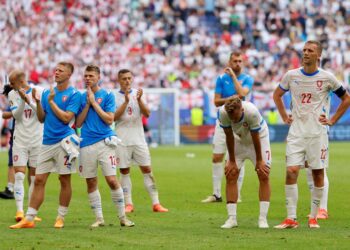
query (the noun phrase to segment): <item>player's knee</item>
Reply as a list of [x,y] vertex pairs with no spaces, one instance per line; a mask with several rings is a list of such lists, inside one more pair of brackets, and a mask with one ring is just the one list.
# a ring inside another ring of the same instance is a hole
[[140,168],[143,174],[148,174],[152,172],[152,170],[150,166],[141,166]]
[[238,170],[234,170],[228,174],[224,175],[226,176],[226,180],[227,184],[233,184],[237,182],[239,174],[239,171]]
[[224,155],[220,155],[222,154],[218,155],[214,154],[212,158],[212,162],[215,163],[219,163],[223,161]]
[[269,174],[265,175],[267,174],[260,173],[262,172],[261,171],[257,172],[257,173],[259,181],[265,183],[269,182]]
[[294,167],[288,167],[287,170],[286,174],[287,180],[296,180],[298,176],[299,171],[300,170]]
[[120,171],[121,174],[126,175],[130,173],[130,168],[121,168]]
[[35,186],[44,186],[46,181],[45,180],[42,176],[36,176],[34,183]]

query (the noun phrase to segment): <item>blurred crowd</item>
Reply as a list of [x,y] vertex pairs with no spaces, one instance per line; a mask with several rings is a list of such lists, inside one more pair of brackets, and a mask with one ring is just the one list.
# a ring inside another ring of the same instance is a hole
[[255,78],[254,89],[265,92],[271,92],[286,71],[300,66],[300,52],[305,41],[310,39],[321,40],[324,50],[321,66],[334,72],[346,85],[350,85],[350,0],[164,0],[15,0],[0,0],[0,29],[1,33],[0,46],[0,71],[2,83],[6,82],[6,74],[13,68],[25,69],[31,81],[36,84],[48,85],[53,82],[53,67],[60,61],[71,61],[77,67],[71,82],[78,88],[84,88],[82,77],[85,64],[93,63],[99,65],[103,71],[103,84],[109,87],[116,87],[118,69],[131,68],[136,76],[135,81],[136,85],[147,87],[173,87],[183,89],[214,89],[216,76],[222,73],[230,52],[237,49],[243,50],[246,58],[246,71]]

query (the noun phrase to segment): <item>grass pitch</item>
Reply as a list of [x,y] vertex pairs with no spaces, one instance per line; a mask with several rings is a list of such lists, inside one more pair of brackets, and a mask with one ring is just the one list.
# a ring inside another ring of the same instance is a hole
[[[284,161],[285,144],[272,144],[273,160],[271,179],[272,195],[268,221],[271,229],[257,229],[257,223],[259,210],[258,195],[258,180],[251,163],[247,164],[242,193],[243,202],[238,205],[238,228],[227,230],[219,229],[226,219],[225,203],[201,204],[200,200],[212,193],[211,170],[211,145],[171,147],[160,147],[151,150],[153,169],[159,191],[161,203],[171,211],[167,213],[153,213],[149,196],[144,188],[142,175],[136,167],[132,169],[134,212],[128,216],[137,224],[134,228],[121,228],[116,217],[116,211],[111,201],[109,189],[101,175],[99,186],[101,194],[106,226],[92,230],[88,227],[94,220],[94,216],[89,206],[85,181],[75,174],[73,178],[73,196],[64,229],[58,230],[53,228],[58,206],[58,190],[59,186],[57,175],[53,174],[49,177],[45,200],[39,212],[40,217],[44,220],[34,229],[16,230],[7,229],[9,225],[14,224],[15,206],[14,200],[0,200],[0,249],[210,249],[338,249],[350,249],[350,198],[349,143],[330,143],[330,167],[328,173],[330,181],[329,202],[329,210],[330,218],[326,221],[320,221],[321,228],[317,230],[308,230],[306,216],[309,212],[310,196],[306,183],[305,170],[301,171],[299,179],[299,192],[298,213],[300,228],[293,230],[277,230],[272,228],[286,217],[284,189],[285,168]],[[0,153],[1,166],[0,175],[1,190],[6,184],[7,153]]]

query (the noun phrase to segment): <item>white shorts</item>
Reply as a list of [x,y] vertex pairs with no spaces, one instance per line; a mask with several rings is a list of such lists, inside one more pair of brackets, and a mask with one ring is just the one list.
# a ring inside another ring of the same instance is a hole
[[82,177],[87,178],[92,178],[97,177],[98,164],[101,166],[102,172],[104,176],[116,176],[116,165],[115,146],[109,146],[105,144],[104,139],[94,144],[84,147],[80,149],[80,161],[79,172]]
[[213,154],[225,154],[226,150],[227,150],[226,145],[226,136],[223,128],[220,127],[220,124],[218,120],[217,119],[216,124],[213,139]]
[[[238,169],[240,169],[245,166],[244,165],[244,161],[248,159],[252,162],[255,167],[256,165],[256,154],[255,150],[254,145],[253,143],[249,144],[243,144],[241,143],[237,140],[235,140],[235,158]],[[269,137],[268,135],[260,139],[262,154],[262,158],[267,166],[271,168],[272,159],[271,152]]]
[[122,146],[118,145],[116,150],[117,162],[117,166],[120,168],[127,168],[131,166],[134,163],[139,166],[151,166],[151,159],[149,150],[147,145],[146,144],[144,145]]
[[19,145],[15,142],[12,149],[13,151],[12,158],[14,167],[26,167],[28,163],[30,167],[36,168],[37,166],[38,155],[39,155],[41,149],[41,145],[33,147],[31,146],[27,146]]
[[76,159],[69,163],[68,161],[69,157],[67,153],[61,145],[61,141],[57,143],[52,145],[41,145],[41,151],[38,157],[38,162],[36,170],[36,174],[40,174],[49,173],[55,172],[61,175],[76,173],[76,164],[77,160]]
[[287,139],[286,154],[286,163],[287,167],[292,166],[305,166],[305,160],[309,161],[308,162],[309,168],[314,169],[324,169],[328,164],[329,153],[328,152],[328,135],[323,135],[319,137],[315,137],[305,138],[292,136],[288,135]]

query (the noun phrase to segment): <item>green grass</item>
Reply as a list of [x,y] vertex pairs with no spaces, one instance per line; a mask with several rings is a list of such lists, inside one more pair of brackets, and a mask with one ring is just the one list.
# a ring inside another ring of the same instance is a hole
[[[8,229],[9,225],[14,224],[15,204],[13,200],[0,200],[0,249],[127,249],[131,248],[146,249],[229,249],[241,248],[248,249],[311,249],[350,249],[350,220],[349,181],[350,177],[349,164],[349,143],[332,143],[329,176],[330,181],[329,204],[330,219],[326,221],[320,221],[321,228],[317,230],[308,230],[306,216],[309,211],[310,195],[307,187],[304,169],[301,173],[299,180],[299,200],[298,213],[301,226],[295,230],[276,230],[271,227],[280,223],[286,214],[284,191],[285,168],[284,161],[285,144],[272,144],[273,160],[271,178],[272,194],[269,215],[270,230],[258,230],[257,223],[259,206],[257,193],[258,181],[251,163],[247,164],[246,173],[242,193],[243,202],[238,205],[238,221],[239,227],[231,230],[221,230],[220,226],[226,219],[225,203],[201,204],[200,200],[210,194],[212,189],[211,178],[211,145],[171,147],[161,147],[152,150],[152,161],[162,204],[170,209],[169,213],[158,214],[151,212],[151,202],[143,186],[142,176],[137,168],[132,168],[134,211],[129,217],[137,224],[134,228],[120,228],[106,183],[100,178],[99,184],[102,197],[105,220],[108,226],[92,230],[88,229],[94,218],[89,207],[84,180],[74,174],[73,181],[73,195],[69,213],[66,218],[66,228],[56,231],[53,226],[58,204],[58,184],[57,175],[51,175],[47,186],[45,200],[40,210],[40,216],[43,220],[35,229],[17,230]],[[7,153],[0,153],[1,168],[0,183],[5,187]],[[195,154],[194,158],[185,157],[187,152]]]

